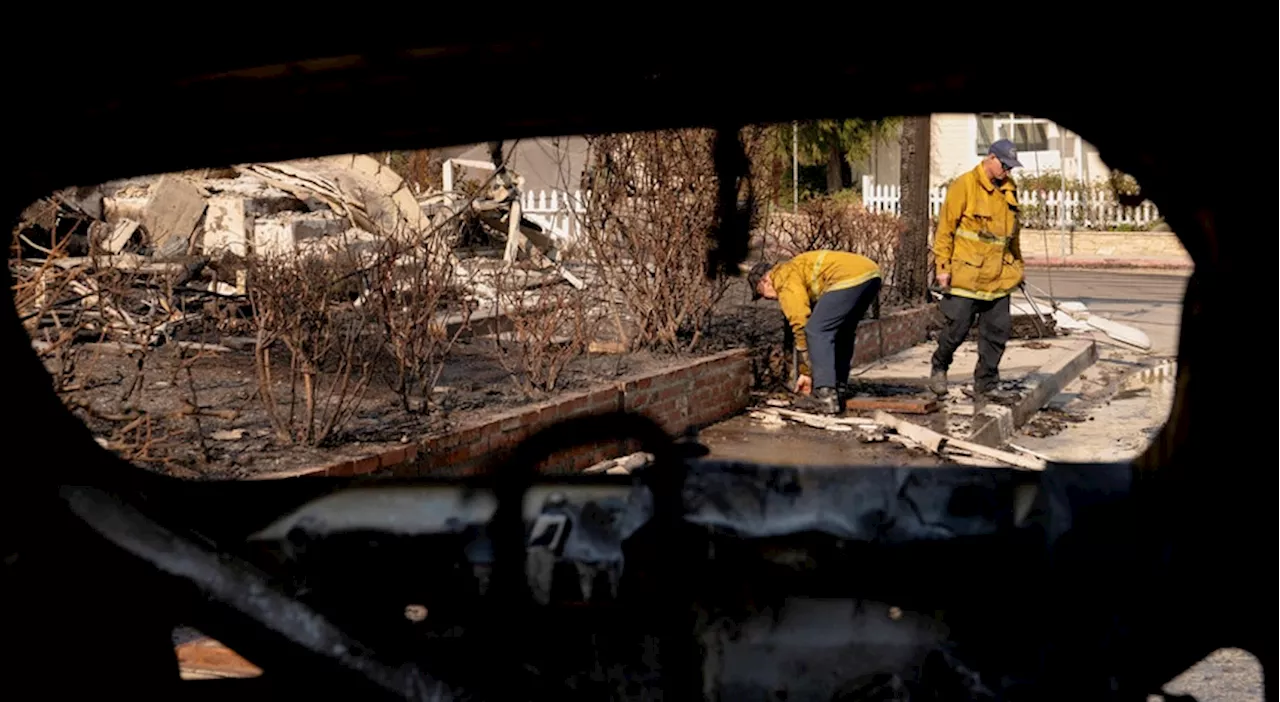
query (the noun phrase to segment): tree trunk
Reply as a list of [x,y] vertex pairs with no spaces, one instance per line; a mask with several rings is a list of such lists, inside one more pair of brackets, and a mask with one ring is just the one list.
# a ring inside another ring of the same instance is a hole
[[931,120],[929,116],[913,116],[905,118],[900,139],[901,154],[900,199],[902,220],[906,226],[895,260],[894,285],[898,298],[909,304],[927,301],[928,271],[928,241],[930,218],[929,195]]
[[843,162],[843,157],[837,144],[833,143],[829,145],[827,150],[828,154],[826,171],[827,189],[827,194],[834,194],[843,189],[843,176],[842,172]]

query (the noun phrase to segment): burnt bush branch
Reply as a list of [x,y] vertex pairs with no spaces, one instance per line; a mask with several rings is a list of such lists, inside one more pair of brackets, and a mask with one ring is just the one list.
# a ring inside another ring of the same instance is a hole
[[895,259],[900,248],[905,225],[901,219],[891,214],[871,212],[859,205],[830,198],[819,198],[807,201],[801,205],[798,214],[776,213],[771,218],[765,235],[767,256],[773,260],[788,258],[807,251],[826,249],[852,252],[866,256],[878,263],[884,276],[885,290],[881,296],[891,302],[898,302],[894,295],[893,278]]
[[[705,128],[602,136],[590,139],[594,161],[590,170],[585,211],[580,221],[586,258],[594,264],[618,333],[629,350],[691,351],[698,346],[713,309],[726,290],[730,279],[717,268],[709,278],[705,264],[721,218],[721,181],[716,168],[716,133]],[[739,189],[739,198],[749,194],[755,160],[751,156],[767,147],[764,129],[741,129],[739,146],[721,140],[720,153],[741,167],[727,174]]]
[[[368,384],[370,362],[360,341],[369,321],[363,310],[358,309],[335,281],[346,278],[349,260],[343,255],[327,258],[293,254],[273,257],[256,257],[249,262],[250,298],[257,327],[256,370],[260,396],[272,426],[281,440],[317,445],[326,442],[351,419]],[[283,347],[289,358],[287,414],[277,396],[277,366],[272,359],[273,347]]]
[[367,306],[382,335],[382,343],[394,366],[390,384],[406,412],[426,412],[450,351],[468,326],[472,310],[464,296],[458,271],[449,259],[449,239],[465,222],[452,220],[445,225],[426,232],[389,237],[381,241],[374,252],[375,261],[367,275],[368,288],[361,301]]
[[499,337],[499,363],[511,374],[526,397],[532,398],[558,389],[568,366],[588,351],[601,316],[586,291],[577,289],[557,277],[537,281],[530,285],[528,271],[518,268],[510,268],[498,272],[494,279],[498,312],[506,316],[512,331]]

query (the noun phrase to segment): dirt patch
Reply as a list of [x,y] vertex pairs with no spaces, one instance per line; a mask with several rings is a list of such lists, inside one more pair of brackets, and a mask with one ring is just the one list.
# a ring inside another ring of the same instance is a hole
[[[259,398],[259,385],[251,349],[194,354],[174,347],[153,350],[146,354],[123,352],[109,345],[95,346],[78,361],[78,384],[62,394],[64,401],[104,445],[140,465],[180,477],[198,479],[245,479],[264,472],[287,471],[359,454],[367,445],[404,442],[548,398],[553,394],[529,395],[503,366],[494,343],[483,339],[457,345],[446,365],[428,412],[408,412],[382,376],[385,369],[375,369],[348,423],[323,445],[309,446],[282,438],[271,424]],[[557,394],[580,391],[621,376],[657,370],[680,361],[679,357],[642,353],[619,355],[589,354],[570,363]],[[273,362],[276,398],[289,398],[287,362]]]
[[[190,323],[170,344],[149,350],[109,343],[83,345],[60,396],[103,445],[143,467],[187,479],[244,479],[360,457],[374,449],[415,441],[420,437],[483,421],[487,417],[639,373],[646,373],[727,349],[751,348],[755,388],[785,392],[789,371],[785,320],[775,302],[751,302],[746,280],[735,280],[695,339],[687,335],[691,350],[676,354],[647,352],[583,354],[567,364],[553,392],[533,392],[517,378],[521,366],[509,343],[505,352],[491,338],[473,338],[458,343],[450,352],[426,411],[415,411],[423,398],[415,398],[408,409],[392,388],[394,377],[391,362],[385,358],[369,366],[363,390],[349,393],[350,418],[318,445],[288,438],[264,411],[251,329],[219,323],[216,315]],[[302,415],[305,388],[291,384],[287,353],[282,349],[272,352],[270,388],[284,414]],[[860,396],[916,395],[920,388],[858,382],[853,391]],[[321,413],[334,382],[332,369],[323,369],[313,390]],[[59,375],[59,355],[46,361],[51,374]],[[295,430],[306,423],[289,419],[287,426]],[[194,348],[191,344],[223,347],[219,350]],[[892,459],[895,449],[882,456],[866,457]]]

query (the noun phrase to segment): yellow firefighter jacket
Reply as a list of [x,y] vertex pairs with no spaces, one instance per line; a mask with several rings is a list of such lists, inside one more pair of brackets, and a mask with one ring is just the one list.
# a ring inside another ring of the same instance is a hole
[[1007,178],[997,187],[980,165],[958,177],[948,189],[939,217],[933,249],[937,274],[951,273],[950,294],[981,300],[994,300],[1012,293],[1023,279],[1023,262],[1020,248],[1017,191],[1013,178]]
[[821,295],[827,292],[855,287],[881,275],[878,264],[865,256],[841,251],[818,250],[803,253],[773,267],[767,275],[777,294],[781,308],[794,333],[795,346],[800,356],[799,372],[803,375],[810,375],[805,328],[813,307]]

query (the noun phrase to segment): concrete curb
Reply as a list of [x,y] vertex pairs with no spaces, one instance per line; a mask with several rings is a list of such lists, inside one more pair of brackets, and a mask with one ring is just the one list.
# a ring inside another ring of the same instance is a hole
[[968,440],[992,447],[1001,446],[1011,438],[1016,430],[1024,424],[1068,384],[1096,362],[1098,358],[1096,342],[1092,339],[1075,342],[1065,351],[1027,377],[1028,391],[1013,407],[1001,406],[986,406],[973,420],[973,427]]
[[1024,266],[1029,269],[1048,268],[1111,269],[1194,270],[1194,261],[1189,258],[1139,258],[1087,257],[1031,258],[1024,258]]

